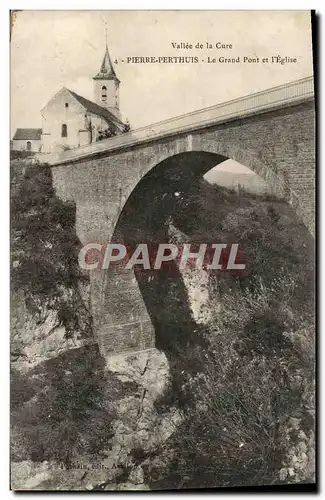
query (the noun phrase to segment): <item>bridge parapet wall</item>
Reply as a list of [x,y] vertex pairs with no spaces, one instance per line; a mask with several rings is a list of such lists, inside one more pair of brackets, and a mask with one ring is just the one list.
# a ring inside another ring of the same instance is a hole
[[314,99],[313,76],[302,79],[233,100],[179,116],[137,129],[125,134],[96,143],[60,153],[45,156],[48,163],[55,165],[77,161],[99,154],[103,154],[127,148],[151,141],[155,141],[171,135],[177,135],[187,133],[237,119],[263,113],[288,106],[292,106]]

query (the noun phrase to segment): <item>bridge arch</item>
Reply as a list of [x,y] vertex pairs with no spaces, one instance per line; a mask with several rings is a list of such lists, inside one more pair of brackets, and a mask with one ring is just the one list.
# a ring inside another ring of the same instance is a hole
[[233,160],[248,168],[253,172],[261,177],[267,184],[269,188],[269,192],[280,199],[283,199],[293,207],[299,218],[303,219],[303,214],[300,208],[298,196],[290,187],[288,183],[269,166],[264,163],[251,151],[243,148],[230,146],[214,141],[203,149],[189,150],[178,152],[176,144],[176,151],[172,153],[163,150],[156,155],[154,159],[144,162],[140,169],[140,175],[135,179],[135,183],[121,188],[121,194],[120,205],[115,224],[113,226],[114,231],[118,224],[124,209],[127,205],[128,201],[136,191],[141,184],[151,179],[152,182],[159,177],[155,174],[160,171],[165,175],[167,182],[170,182],[170,190],[176,189],[175,179],[182,183],[182,176],[187,177],[192,180],[201,178],[210,170],[214,167],[228,160]]
[[[177,331],[180,348],[187,339],[187,331],[195,331],[196,327],[192,317],[184,282],[176,266],[174,271],[176,275],[171,283],[168,276],[162,274],[154,279],[159,280],[159,294],[155,293],[154,287],[158,284],[152,281],[151,271],[138,273],[134,271],[122,272],[108,270],[104,271],[101,294],[104,300],[100,315],[103,328],[99,333],[104,345],[103,352],[107,354],[106,348],[114,351],[114,342],[126,346],[126,350],[140,350],[155,346],[167,353],[175,341],[175,331]],[[200,183],[205,173],[230,158],[219,153],[204,151],[186,151],[165,157],[161,155],[161,161],[148,162],[142,174],[133,187],[127,186],[123,193],[118,214],[111,237],[111,241],[132,245],[155,242],[159,243],[168,242],[168,229],[167,218],[176,211],[177,203],[175,192],[182,193],[183,197],[192,196],[195,185]],[[177,316],[178,310],[173,312],[175,305],[165,301],[171,286],[181,299],[177,302],[184,324],[171,326],[173,314]],[[257,160],[247,164],[250,155],[234,155],[237,160],[246,161],[246,166],[257,173],[265,170],[265,166]],[[270,189],[285,200],[282,182],[269,173],[263,179],[269,182],[275,180]],[[175,223],[182,232],[182,226],[178,224],[182,218],[175,216]],[[165,321],[169,321],[167,329]],[[168,329],[170,337],[165,333]],[[169,314],[164,314],[168,308]]]
[[[142,188],[153,189],[155,176],[172,190],[180,182],[189,185],[213,167],[223,160],[232,159],[245,166],[260,176],[277,196],[287,201],[312,234],[314,234],[314,136],[315,114],[313,96],[313,79],[309,78],[201,110],[155,124],[103,141],[45,158],[53,168],[53,182],[58,195],[63,199],[76,202],[76,233],[82,245],[94,241],[104,244],[116,236],[127,211],[132,209],[132,204],[135,199],[140,209],[143,197]],[[103,341],[102,350],[118,352],[128,344],[128,338],[138,334],[143,337],[145,326],[137,311],[140,302],[139,295],[128,289],[128,296],[119,295],[124,285],[106,290],[105,283],[114,283],[99,270],[93,273],[91,298],[96,333]],[[158,199],[151,202],[153,210],[157,210],[159,194],[164,195],[159,186],[153,190]],[[130,306],[125,309],[110,311],[110,305],[114,302]],[[135,340],[131,350],[141,348],[141,342]]]

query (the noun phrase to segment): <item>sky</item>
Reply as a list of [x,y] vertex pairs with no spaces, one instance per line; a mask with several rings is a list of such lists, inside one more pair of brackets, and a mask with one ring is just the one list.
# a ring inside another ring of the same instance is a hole
[[[105,48],[105,29],[107,29],[107,41],[112,60],[117,62],[115,69],[120,81],[120,105],[123,118],[130,121],[132,129],[143,126],[301,78],[312,75],[310,11],[23,11],[17,13],[11,37],[11,133],[18,127],[41,127],[40,110],[59,89],[64,86],[88,98],[93,100],[93,76],[99,71]],[[297,58],[297,63],[284,65],[267,63],[250,64],[236,63],[231,64],[207,63],[207,58],[230,57],[269,57],[277,54]],[[133,56],[199,56],[199,64],[128,64],[121,61]],[[194,45],[198,42],[204,44],[204,49],[174,49],[171,43],[190,43]],[[233,45],[232,49],[206,49],[206,42],[214,45],[218,42]]]

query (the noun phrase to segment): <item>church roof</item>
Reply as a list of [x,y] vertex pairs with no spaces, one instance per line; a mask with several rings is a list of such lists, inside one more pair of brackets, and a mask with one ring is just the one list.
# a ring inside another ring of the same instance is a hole
[[104,57],[101,66],[100,70],[97,74],[93,79],[96,80],[102,80],[100,79],[109,80],[117,80],[119,83],[119,80],[116,75],[111,59],[109,54],[107,44]]
[[13,137],[13,140],[41,140],[42,129],[40,128],[17,128],[15,133]]
[[101,116],[106,119],[118,126],[124,125],[124,123],[116,116],[107,109],[83,97],[68,89],[67,89],[72,95],[88,112]]

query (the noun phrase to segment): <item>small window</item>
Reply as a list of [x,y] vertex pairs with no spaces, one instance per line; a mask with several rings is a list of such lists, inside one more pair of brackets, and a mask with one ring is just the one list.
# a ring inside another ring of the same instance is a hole
[[61,131],[61,137],[67,137],[67,126],[66,124],[62,124]]
[[107,90],[106,86],[103,86],[102,89],[102,101],[106,101],[107,99]]
[[27,151],[31,151],[31,142],[29,141],[27,141],[26,146]]
[[67,103],[65,103],[65,108],[68,108],[69,106],[69,104]]

